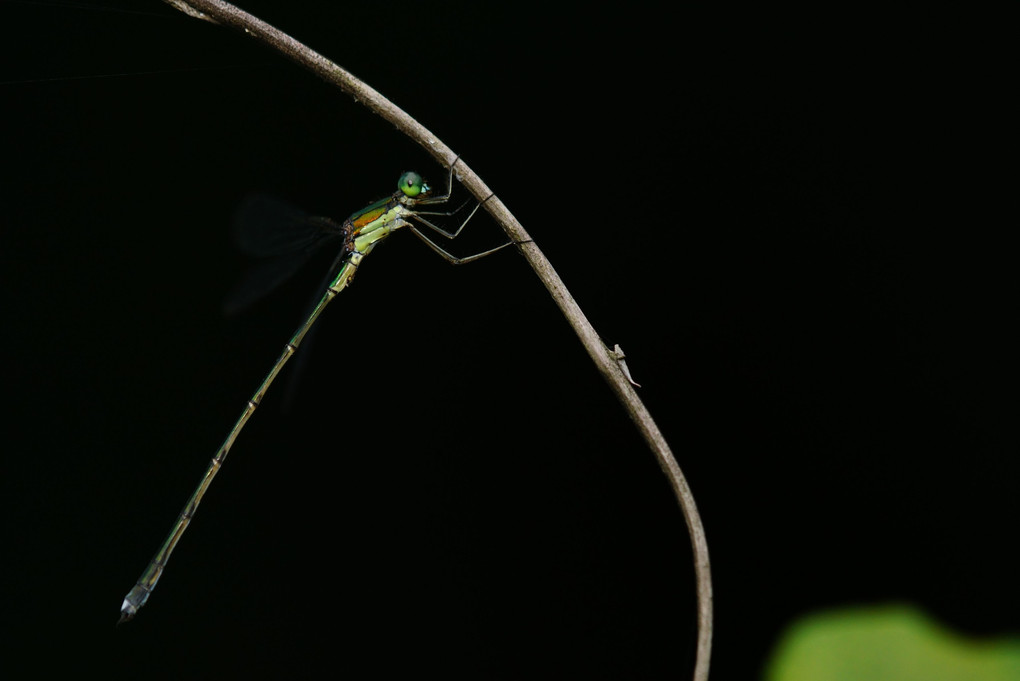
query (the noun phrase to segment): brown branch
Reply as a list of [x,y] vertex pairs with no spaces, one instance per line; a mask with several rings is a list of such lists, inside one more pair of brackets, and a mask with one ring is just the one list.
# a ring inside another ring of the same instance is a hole
[[[704,530],[690,489],[664,438],[625,373],[621,354],[606,347],[548,260],[519,222],[470,167],[462,161],[457,164],[457,175],[464,187],[478,199],[514,242],[546,287],[581,341],[590,356],[621,402],[656,457],[663,472],[669,480],[687,523],[694,557],[698,600],[698,637],[694,681],[705,681],[708,677],[713,627],[712,594],[709,557]],[[228,3],[217,0],[163,0],[194,17],[239,30],[279,52],[342,90],[420,144],[440,163],[448,168],[458,157],[435,135],[375,90],[339,66],[282,32]]]

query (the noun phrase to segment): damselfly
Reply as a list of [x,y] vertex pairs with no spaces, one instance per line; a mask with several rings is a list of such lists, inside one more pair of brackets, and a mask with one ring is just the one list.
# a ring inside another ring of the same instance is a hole
[[[445,204],[449,200],[452,187],[454,162],[451,166],[446,194],[436,197],[420,175],[414,172],[403,173],[398,182],[398,190],[388,197],[370,205],[350,216],[342,224],[325,217],[309,217],[293,222],[294,232],[284,237],[304,252],[330,241],[340,244],[340,251],[333,264],[325,291],[310,314],[293,335],[258,389],[249,400],[221,446],[210,462],[204,475],[177,519],[166,539],[122,603],[120,622],[130,621],[145,604],[160,578],[168,560],[188,526],[200,503],[239,434],[261,402],[267,391],[329,302],[351,282],[364,257],[395,230],[406,227],[451,264],[461,264],[473,261],[507,247],[510,243],[464,258],[455,257],[433,242],[410,220],[450,239],[456,238],[481,205],[477,205],[455,231],[450,232],[430,222],[424,215],[452,215],[458,211],[444,212],[420,210],[420,206]],[[275,226],[263,230],[255,239],[266,243],[271,240],[268,235]],[[266,211],[273,212],[272,204],[266,204]],[[264,224],[272,223],[272,217],[265,217]]]

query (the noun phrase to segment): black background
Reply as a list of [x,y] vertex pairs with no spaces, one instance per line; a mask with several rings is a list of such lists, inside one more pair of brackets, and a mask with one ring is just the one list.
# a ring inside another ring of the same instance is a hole
[[[337,219],[390,192],[400,172],[414,167],[437,182],[444,174],[418,147],[348,98],[240,35],[187,18],[157,2],[108,2],[117,13],[53,4],[3,2],[2,145],[3,483],[3,665],[18,678],[88,670],[110,678],[398,676],[432,672],[448,678],[686,678],[693,664],[695,604],[689,543],[682,517],[656,464],[524,260],[510,251],[454,269],[403,233],[375,251],[352,287],[324,314],[291,410],[275,388],[242,436],[146,609],[129,625],[114,627],[121,600],[157,547],[230,425],[290,335],[327,263],[320,262],[243,317],[225,318],[219,306],[246,263],[229,245],[229,216],[245,192],[267,191]],[[997,155],[994,102],[985,99],[983,58],[960,46],[967,29],[919,16],[666,14],[629,3],[600,10],[479,3],[321,3],[242,2],[246,8],[343,65],[404,108],[460,153],[529,229],[608,344],[619,343],[698,500],[711,549],[716,593],[715,679],[755,678],[784,627],[804,613],[865,603],[910,602],[964,633],[982,637],[1016,629],[1016,403],[1009,326],[1015,314],[1013,216],[987,211],[1001,190],[982,171]],[[502,233],[483,216],[452,247],[461,255],[500,244]]]

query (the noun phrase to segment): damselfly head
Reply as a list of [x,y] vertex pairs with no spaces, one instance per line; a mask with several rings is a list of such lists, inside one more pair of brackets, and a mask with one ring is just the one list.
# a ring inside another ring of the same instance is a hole
[[403,174],[398,181],[398,188],[409,198],[415,198],[421,195],[430,193],[431,189],[420,175],[412,170]]

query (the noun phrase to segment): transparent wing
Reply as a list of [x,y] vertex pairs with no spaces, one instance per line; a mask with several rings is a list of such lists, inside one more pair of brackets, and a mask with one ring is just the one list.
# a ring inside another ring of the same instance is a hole
[[294,206],[275,198],[263,195],[248,195],[239,205],[233,217],[233,240],[239,251],[256,260],[224,300],[223,309],[226,314],[231,315],[239,313],[273,291],[297,272],[317,250],[328,245],[341,246],[343,242],[342,225],[326,218],[310,216]]

